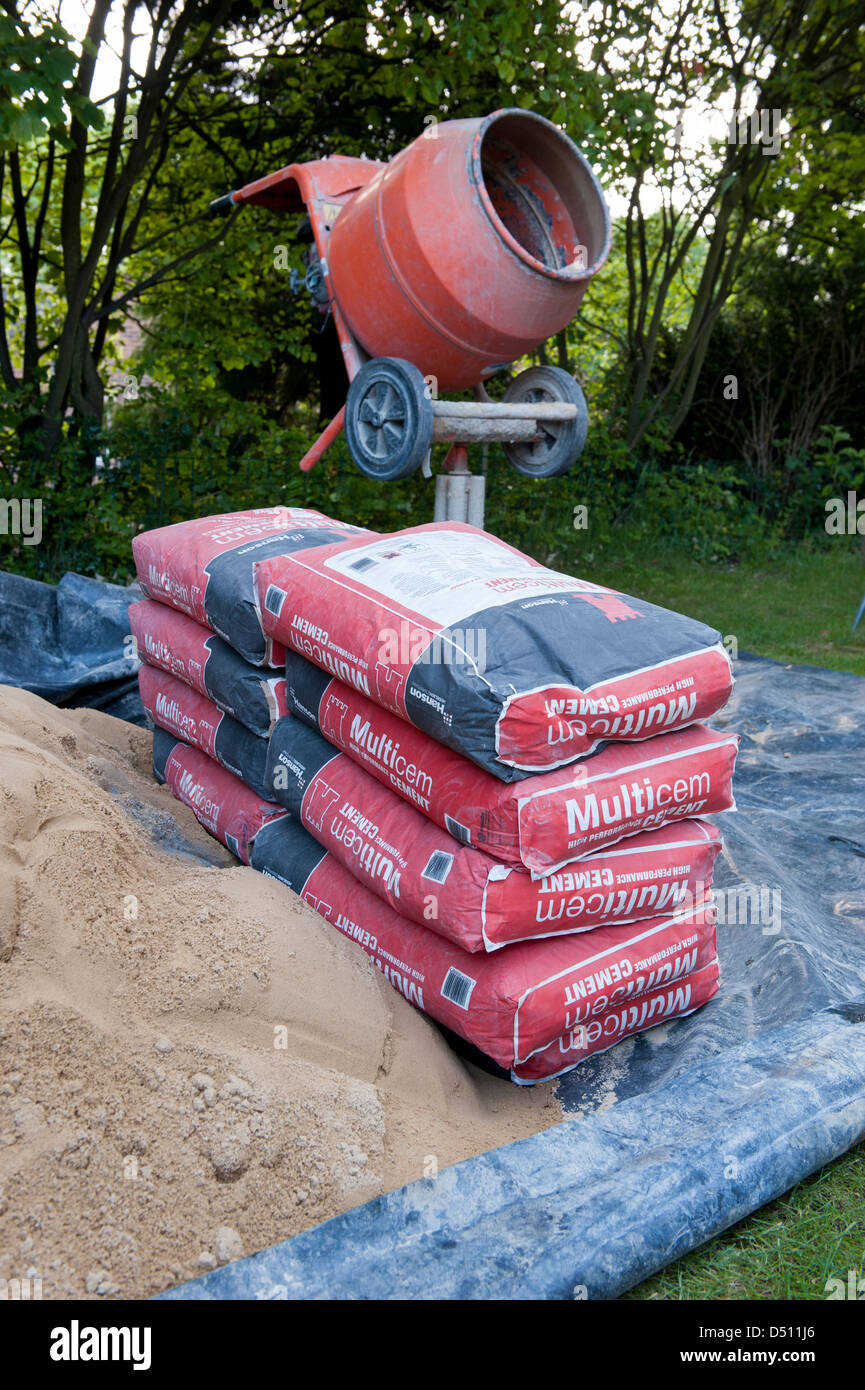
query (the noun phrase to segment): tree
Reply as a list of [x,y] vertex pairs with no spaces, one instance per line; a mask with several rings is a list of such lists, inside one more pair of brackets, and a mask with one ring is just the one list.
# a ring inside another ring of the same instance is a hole
[[[7,141],[0,155],[0,208],[8,225],[0,272],[0,368],[8,392],[38,392],[38,405],[27,425],[38,428],[49,453],[68,411],[78,421],[101,419],[104,402],[103,366],[112,318],[160,282],[187,271],[195,257],[218,244],[230,229],[222,224],[203,233],[199,219],[188,217],[189,191],[165,215],[165,193],[177,190],[180,162],[200,164],[206,154],[213,179],[238,184],[271,165],[270,150],[290,132],[292,157],[313,158],[337,147],[387,156],[418,131],[418,112],[453,113],[472,105],[495,106],[498,93],[514,104],[539,102],[563,117],[573,55],[562,45],[563,26],[557,0],[543,0],[532,9],[502,9],[490,0],[432,0],[432,4],[391,9],[357,0],[286,0],[272,8],[221,0],[175,3],[170,0],[92,0],[86,37],[78,45],[39,4],[2,0],[9,62],[0,73],[0,119],[5,111]],[[113,11],[121,22],[118,90],[97,109],[91,99],[94,73],[106,43],[106,23]],[[148,53],[139,71],[133,62],[133,36],[140,21],[148,28]]]
[[[0,158],[0,206],[9,218],[0,281],[0,369],[6,390],[37,392],[39,405],[27,425],[41,428],[46,453],[56,443],[64,415],[70,407],[80,417],[101,417],[104,387],[99,374],[109,315],[138,291],[116,294],[118,272],[132,253],[154,183],[165,160],[184,95],[193,76],[203,68],[232,12],[229,0],[174,5],[164,0],[153,6],[134,0],[123,0],[119,78],[116,92],[98,108],[91,99],[95,69],[104,45],[112,0],[94,0],[84,40],[77,45],[57,21],[32,4],[19,9],[12,0],[3,19],[7,63],[0,76],[0,116],[4,138]],[[132,49],[137,16],[149,24],[149,46],[140,72],[133,66]],[[15,371],[7,308],[11,300],[22,315],[20,374]],[[48,333],[40,305],[40,291],[45,284],[58,288]],[[51,360],[51,374],[45,382],[45,359]]]
[[[790,158],[777,158],[784,146],[810,158],[828,131],[861,100],[863,43],[860,5],[827,0],[772,0],[732,7],[715,0],[679,0],[674,11],[663,5],[606,4],[591,17],[592,59],[605,76],[606,132],[611,145],[611,174],[628,197],[623,229],[629,306],[621,338],[624,365],[620,400],[627,419],[627,441],[635,448],[651,431],[671,439],[689,413],[714,325],[734,290],[748,242],[785,220]],[[734,125],[695,158],[682,139],[689,112],[726,110]],[[670,305],[684,287],[690,304],[662,373],[661,360],[670,341]],[[820,196],[819,180],[811,179],[808,196]]]

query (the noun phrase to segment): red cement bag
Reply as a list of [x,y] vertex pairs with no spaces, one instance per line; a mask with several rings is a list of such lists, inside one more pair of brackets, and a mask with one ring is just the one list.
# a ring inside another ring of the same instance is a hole
[[168,672],[214,702],[220,709],[260,737],[267,737],[278,719],[287,713],[285,674],[265,671],[244,660],[221,638],[193,619],[161,603],[145,600],[129,606],[129,617],[139,656],[150,665]]
[[559,767],[589,754],[604,740],[639,740],[705,719],[727,702],[732,686],[731,666],[718,632],[691,618],[545,567],[491,535],[470,526],[447,522],[411,528],[382,537],[366,536],[261,560],[255,567],[264,631],[432,737],[503,779]]
[[[153,752],[154,772],[238,858],[291,886],[348,938],[356,941],[402,995],[488,1055],[524,1085],[559,1074],[631,1033],[691,1012],[712,995],[717,987],[713,909],[708,902],[671,916],[651,919],[629,927],[619,925],[552,942],[528,943],[491,956],[471,956],[424,929],[406,922],[369,892],[281,808],[260,800],[241,782],[201,753],[157,728]],[[562,1024],[559,1032],[545,1047],[534,1042]]]
[[154,724],[197,748],[248,784],[257,796],[272,800],[267,773],[268,744],[266,740],[258,737],[222,711],[209,699],[163,671],[143,665],[139,671],[139,689],[144,708]]
[[617,848],[599,851],[536,882],[521,868],[504,867],[480,850],[463,845],[296,718],[279,722],[269,742],[268,793],[282,803],[337,860],[402,916],[427,927],[471,952],[490,951],[520,940],[549,937],[653,916],[703,896],[710,885],[720,840],[716,827],[703,821],[687,820],[624,839]]
[[424,927],[406,921],[361,884],[291,817],[263,827],[253,842],[251,865],[287,884],[343,934],[360,945],[394,987],[413,1004],[461,1036],[506,1069],[517,1068],[562,1036],[601,1016],[683,980],[716,960],[715,909],[709,899],[680,912],[631,924],[595,928],[591,932],[517,944],[495,954],[470,954]]
[[717,813],[733,807],[731,784],[739,738],[714,731],[698,724],[677,732],[660,734],[634,745],[612,742],[585,761],[528,778],[514,785],[505,784],[295,654],[286,653],[287,698],[291,712],[458,839],[508,864],[522,864],[536,877],[547,875],[573,861],[630,835],[673,822]]
[[139,583],[143,593],[192,617],[224,638],[242,657],[256,665],[280,665],[284,654],[263,635],[253,579],[254,561],[367,533],[356,527],[336,522],[317,512],[299,508],[273,507],[198,518],[142,533],[134,538],[132,546]]
[[511,1068],[511,1079],[521,1084],[529,1084],[552,1079],[572,1069],[587,1057],[607,1050],[625,1038],[695,1012],[717,993],[719,981],[719,967],[716,959],[700,970],[693,972],[670,986],[653,991],[632,1002],[619,1005],[568,1032],[544,1049],[537,1052],[525,1062]]
[[241,781],[200,751],[187,745],[161,729],[154,732],[153,753],[153,770],[157,781],[168,785],[176,798],[190,807],[201,824],[244,863],[249,863],[252,842],[262,827],[279,819],[289,819],[283,807],[262,799]]

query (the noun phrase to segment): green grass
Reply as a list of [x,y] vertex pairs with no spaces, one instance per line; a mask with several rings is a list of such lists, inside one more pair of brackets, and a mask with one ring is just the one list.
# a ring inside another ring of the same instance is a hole
[[850,627],[865,589],[865,563],[856,551],[846,548],[816,550],[791,544],[789,552],[776,562],[706,565],[668,551],[646,558],[630,549],[607,548],[575,561],[575,572],[696,617],[735,637],[740,651],[749,651],[790,663],[824,666],[865,676],[865,616],[854,634]]

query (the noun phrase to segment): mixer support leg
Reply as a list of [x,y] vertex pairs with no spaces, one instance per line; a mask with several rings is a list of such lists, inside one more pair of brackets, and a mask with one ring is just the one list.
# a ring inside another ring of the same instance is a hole
[[474,475],[469,472],[467,451],[464,445],[454,443],[451,447],[444,463],[445,471],[436,478],[434,521],[447,521],[466,522],[480,528],[484,527],[485,479],[484,475]]

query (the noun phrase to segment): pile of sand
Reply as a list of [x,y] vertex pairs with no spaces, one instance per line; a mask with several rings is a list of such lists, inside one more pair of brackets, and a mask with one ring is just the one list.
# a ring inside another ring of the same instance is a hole
[[434,1027],[391,990],[361,951],[332,930],[288,889],[235,862],[151,776],[148,733],[93,711],[60,711],[28,693],[0,685],[0,752],[4,777],[0,805],[0,1278],[41,1278],[42,1297],[145,1297],[223,1262],[272,1244],[372,1197],[472,1155],[546,1127],[563,1118],[551,1085],[521,1090],[459,1062]]

